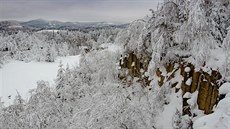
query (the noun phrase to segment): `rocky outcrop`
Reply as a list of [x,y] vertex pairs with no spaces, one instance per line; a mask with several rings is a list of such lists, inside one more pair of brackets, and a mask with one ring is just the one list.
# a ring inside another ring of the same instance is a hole
[[197,101],[199,109],[204,110],[205,112],[205,114],[207,114],[211,113],[213,108],[216,103],[217,105],[218,95],[218,86],[217,82],[221,77],[221,75],[216,71],[212,71],[211,75],[207,73],[203,72],[202,77],[198,83],[199,87],[199,89],[197,89],[199,92]]
[[[212,113],[212,112],[214,105],[216,105],[218,101],[218,88],[219,86],[217,82],[221,77],[220,73],[218,71],[212,70],[211,74],[201,70],[197,71],[195,69],[194,65],[193,65],[190,63],[181,62],[179,65],[180,74],[182,75],[183,79],[181,83],[182,96],[183,95],[187,92],[191,93],[195,93],[193,92],[198,91],[198,96],[197,101],[198,107],[199,109],[204,111],[205,115],[206,114]],[[193,115],[190,111],[190,106],[187,102],[187,100],[190,98],[183,98],[183,114]],[[176,68],[172,68],[172,64],[168,65],[167,64],[165,68],[168,73],[171,72],[166,69],[178,69]],[[163,75],[159,75],[161,81],[164,77],[161,76]],[[159,68],[156,73],[157,75],[160,73]],[[162,81],[161,82],[160,80],[159,85],[162,85]]]
[[[169,63],[164,65],[164,67],[167,73],[166,75],[163,75],[159,67],[156,71],[156,76],[159,77],[158,82],[159,86],[163,86],[165,82],[169,81],[175,77],[175,72],[180,72],[183,78],[180,82],[173,82],[171,85],[172,88],[175,88],[175,92],[178,92],[181,88],[182,92],[182,96],[183,95],[188,92],[191,93],[195,93],[193,92],[198,91],[197,104],[199,109],[204,111],[205,115],[206,114],[212,113],[213,107],[217,104],[218,100],[218,88],[219,86],[217,82],[221,77],[220,73],[218,71],[212,70],[209,73],[202,70],[196,71],[194,65],[190,63],[188,63],[181,61],[182,62]],[[146,72],[148,68],[148,64],[150,59],[146,58],[143,62],[143,59],[139,58],[138,57],[134,52],[132,52],[120,60],[120,64],[121,68],[126,69],[128,70],[128,74],[134,77],[138,77],[143,82],[147,85],[151,84],[147,77],[144,76],[144,72]],[[183,114],[193,115],[190,110],[190,106],[187,102],[188,98],[183,98]],[[181,84],[180,88],[179,88],[175,86],[179,84]]]
[[[121,57],[120,63],[120,67],[123,69],[127,69],[128,71],[128,75],[132,76],[133,77],[138,77],[145,85],[149,85],[150,83],[150,82],[147,77],[143,76],[144,73],[148,70],[148,66],[149,62],[150,59],[144,56],[143,55],[138,58],[138,56],[133,52],[132,52],[127,55],[123,57]],[[125,77],[120,77],[123,78]]]

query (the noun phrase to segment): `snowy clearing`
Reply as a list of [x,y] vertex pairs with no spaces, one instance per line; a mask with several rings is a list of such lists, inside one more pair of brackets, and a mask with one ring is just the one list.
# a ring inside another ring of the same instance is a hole
[[[5,105],[9,105],[13,103],[14,98],[17,94],[16,90],[24,97],[22,98],[28,99],[29,93],[28,95],[28,91],[31,89],[36,88],[37,84],[35,83],[39,80],[44,80],[49,82],[51,86],[54,84],[54,79],[56,78],[59,67],[58,66],[61,60],[65,68],[68,63],[71,69],[72,68],[77,65],[78,66],[79,65],[80,55],[77,56],[73,56],[63,57],[58,58],[54,63],[38,62],[31,62],[27,63],[20,61],[16,61],[14,60],[4,65],[2,69],[0,69],[0,86],[1,90],[0,95],[5,103]],[[9,96],[11,96],[10,98],[9,100]]]

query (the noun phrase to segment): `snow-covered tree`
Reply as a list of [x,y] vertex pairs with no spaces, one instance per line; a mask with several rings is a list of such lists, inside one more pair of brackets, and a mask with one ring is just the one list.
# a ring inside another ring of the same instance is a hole
[[59,67],[57,75],[56,82],[57,84],[56,89],[59,89],[63,87],[64,78],[65,70],[63,67],[63,65],[61,61],[60,60]]
[[229,3],[228,1],[220,0],[221,1],[212,0],[211,12],[210,16],[209,21],[212,26],[211,27],[211,33],[215,39],[219,44],[222,44],[225,37],[226,37],[227,33],[227,28],[230,24],[230,18],[229,20],[230,14],[229,7]]
[[65,122],[62,121],[62,119],[64,119],[62,112],[62,111],[59,106],[59,102],[58,102],[54,93],[49,86],[50,85],[46,82],[42,81],[38,81],[37,84],[37,89],[36,89],[33,91],[28,103],[27,106],[25,113],[27,114],[26,117],[26,118],[28,121],[28,128],[38,128],[36,129],[45,128],[58,128],[56,129],[66,128]]
[[227,35],[225,39],[224,40],[223,47],[225,51],[225,56],[227,57],[225,57],[224,72],[223,71],[224,75],[223,73],[224,78],[228,81],[230,81],[230,30],[229,30]]
[[48,45],[45,52],[45,61],[48,62],[54,62],[57,56],[57,52],[55,48],[55,45],[52,43]]

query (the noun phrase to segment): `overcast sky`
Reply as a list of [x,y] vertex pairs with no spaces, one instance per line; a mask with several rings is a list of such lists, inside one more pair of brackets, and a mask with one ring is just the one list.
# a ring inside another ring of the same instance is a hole
[[164,0],[0,0],[0,20],[16,20],[25,21],[33,19],[38,19],[38,18],[50,20],[71,21],[98,21],[119,22],[130,22],[137,19],[141,18],[149,14],[149,9],[156,9],[158,3]]

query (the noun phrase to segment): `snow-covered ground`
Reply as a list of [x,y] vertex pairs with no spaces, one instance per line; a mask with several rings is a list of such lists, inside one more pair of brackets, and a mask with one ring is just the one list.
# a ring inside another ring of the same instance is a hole
[[58,67],[61,60],[65,68],[68,63],[70,67],[70,68],[79,65],[80,55],[76,56],[74,56],[62,57],[58,58],[54,63],[38,62],[31,62],[27,63],[20,61],[14,61],[16,60],[11,61],[3,66],[0,70],[0,96],[5,103],[5,105],[13,104],[12,103],[15,95],[17,95],[17,91],[22,95],[24,99],[28,99],[29,93],[27,92],[31,89],[36,88],[36,82],[39,80],[44,80],[49,82],[49,83],[51,87],[54,83],[54,79],[56,78],[59,67]]
[[170,100],[169,99],[169,104],[165,106],[163,110],[159,116],[157,117],[156,121],[156,125],[154,125],[158,128],[165,129],[173,129],[172,120],[173,120],[173,116],[175,115],[177,109],[179,111],[183,109],[179,106],[182,105],[181,100],[182,100],[181,95],[181,93],[180,92],[176,93],[175,94],[173,89],[172,92],[172,93],[169,98]]

